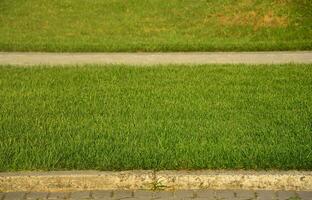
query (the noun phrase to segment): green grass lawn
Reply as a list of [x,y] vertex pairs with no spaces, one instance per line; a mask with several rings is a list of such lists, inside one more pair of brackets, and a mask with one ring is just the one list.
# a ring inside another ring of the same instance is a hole
[[312,50],[312,0],[191,0],[187,1],[181,0],[94,0],[90,1],[82,0],[0,0],[0,51],[118,51],[245,51],[268,50]]
[[110,66],[60,67],[52,68],[34,67],[28,68],[9,66],[0,66],[0,171],[35,170],[88,169],[113,170],[140,169],[289,169],[312,170],[312,65],[290,65],[222,65],[142,67]]

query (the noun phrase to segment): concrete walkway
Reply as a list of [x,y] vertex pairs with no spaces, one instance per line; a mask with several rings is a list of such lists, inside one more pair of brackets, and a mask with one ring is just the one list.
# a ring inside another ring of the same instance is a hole
[[71,64],[69,65],[84,64],[117,64],[140,65],[174,64],[236,64],[240,63],[251,64],[271,64],[294,63],[312,63],[312,51],[295,51],[291,52],[286,51],[284,52],[205,52],[165,53],[40,53],[28,52],[24,53],[14,52],[0,52],[0,65],[37,65],[41,64],[48,65],[64,65]]
[[272,191],[258,190],[254,191],[246,190],[191,190],[169,191],[158,191],[138,190],[139,191],[126,190],[108,191],[90,191],[68,192],[59,193],[53,192],[22,192],[4,193],[0,193],[0,200],[46,200],[51,199],[58,200],[64,199],[77,200],[87,200],[85,199],[94,200],[144,200],[201,200],[285,200],[289,199],[298,200],[312,200],[312,192],[308,192],[300,191],[302,192],[288,191]]

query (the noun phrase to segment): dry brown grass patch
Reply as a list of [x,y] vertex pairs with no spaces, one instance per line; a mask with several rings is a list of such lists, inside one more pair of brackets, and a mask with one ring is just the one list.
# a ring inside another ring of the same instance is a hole
[[217,14],[218,22],[223,25],[226,26],[252,26],[254,30],[258,30],[259,28],[270,27],[284,27],[288,26],[289,22],[289,21],[287,16],[282,16],[276,15],[273,11],[269,11],[263,14],[258,11],[252,10],[254,11],[240,12],[236,13],[233,15],[229,15]]

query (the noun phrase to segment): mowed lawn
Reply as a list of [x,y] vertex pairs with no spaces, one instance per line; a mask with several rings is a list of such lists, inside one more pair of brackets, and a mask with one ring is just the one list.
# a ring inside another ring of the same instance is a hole
[[209,51],[239,51],[274,50],[312,50],[312,0],[191,0],[187,1],[181,0],[94,0],[90,1],[82,0],[0,0],[0,51],[64,51],[69,52],[84,51]]
[[122,66],[48,67],[24,67],[4,66],[0,67],[0,171],[33,170],[92,169],[109,170],[146,169],[288,169],[312,170],[312,65],[290,65],[222,65],[138,67]]

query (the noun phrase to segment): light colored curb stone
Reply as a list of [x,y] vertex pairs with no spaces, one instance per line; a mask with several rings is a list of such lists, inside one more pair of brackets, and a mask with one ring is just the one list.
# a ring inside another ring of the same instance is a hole
[[135,171],[113,172],[85,171],[52,172],[45,172],[37,173],[33,172],[15,173],[0,173],[0,191],[6,192],[21,191],[53,192],[70,191],[100,190],[137,189],[150,189],[153,182],[154,173],[151,171],[145,170],[147,171]]
[[[15,192],[19,191],[36,192],[63,192],[80,191],[103,190],[111,190],[120,196],[124,196],[124,194],[118,193],[118,190],[140,190],[163,189],[168,191],[179,190],[263,190],[303,191],[312,191],[312,171],[245,171],[241,170],[235,171],[210,170],[190,171],[160,171],[156,172],[148,170],[140,171],[107,172],[91,171],[79,171],[57,172],[36,172],[0,173],[0,192]],[[134,196],[129,193],[127,197]],[[156,197],[159,194],[155,193]]]
[[96,64],[115,64],[138,65],[148,65],[171,64],[239,64],[243,63],[248,64],[271,64],[294,63],[312,63],[312,51],[274,51],[272,52],[185,52],[151,53],[48,53],[26,52],[0,52],[0,65],[20,65],[24,66],[35,65],[73,65]]
[[160,171],[156,173],[157,180],[164,188],[169,189],[179,190],[184,189],[210,189],[227,190],[231,189],[258,190],[262,189],[267,190],[303,190],[312,191],[312,172],[294,171],[268,171],[270,172],[262,171],[223,171],[203,170],[201,171]]

